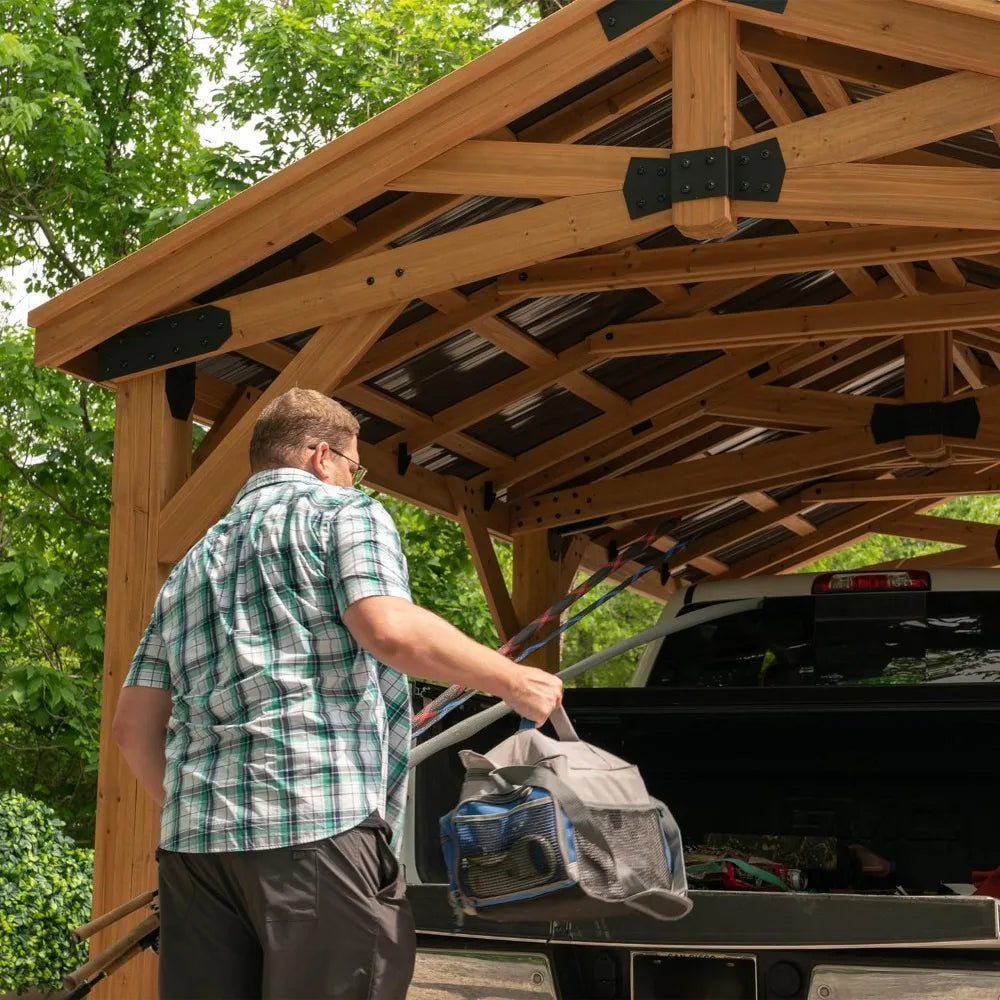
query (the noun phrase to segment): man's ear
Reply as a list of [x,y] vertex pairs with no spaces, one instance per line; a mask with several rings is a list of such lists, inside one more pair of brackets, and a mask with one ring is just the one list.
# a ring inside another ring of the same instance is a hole
[[319,442],[316,447],[309,452],[308,466],[310,471],[317,477],[325,481],[325,465],[330,453],[329,445],[325,442]]

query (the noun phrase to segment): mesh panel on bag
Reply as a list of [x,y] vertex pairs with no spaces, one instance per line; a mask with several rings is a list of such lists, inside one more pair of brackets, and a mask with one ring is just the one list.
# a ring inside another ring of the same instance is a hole
[[492,816],[456,817],[455,828],[461,852],[459,875],[463,890],[473,897],[488,899],[564,882],[567,878],[557,834],[554,807],[549,799],[525,804],[508,813]]
[[[588,806],[589,817],[602,833],[617,856],[634,871],[647,889],[671,889],[672,881],[663,845],[661,825],[656,810],[631,810],[605,809]],[[579,829],[574,829],[581,885],[592,895],[607,899],[621,899],[629,895],[617,877],[612,860],[602,848],[585,837]]]

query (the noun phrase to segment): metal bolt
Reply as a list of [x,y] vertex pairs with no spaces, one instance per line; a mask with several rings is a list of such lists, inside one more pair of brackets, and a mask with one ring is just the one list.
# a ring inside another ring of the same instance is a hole
[[639,199],[637,202],[637,207],[641,209],[645,207],[646,203],[645,199]]
[[528,277],[527,272],[521,271],[518,275],[518,280],[522,281],[526,281]]
[[535,971],[532,975],[532,983],[535,985],[540,985],[544,982],[544,978],[541,973]]
[[667,197],[665,193],[661,192],[658,196],[658,201],[661,202],[665,202]]
[[209,344],[209,342],[207,338],[202,338],[201,342],[200,342],[202,347],[204,348],[208,348]]
[[147,361],[152,362],[155,360],[155,354],[151,352],[147,354]]
[[692,187],[688,184],[686,184],[682,186],[682,193],[686,193],[684,194],[690,193]]
[[746,154],[740,155],[739,161],[741,165],[748,165],[750,161],[750,157]]
[[716,185],[714,181],[708,181],[706,184],[706,189],[710,191],[715,189]]
[[691,160],[686,158],[681,161],[682,168],[687,169],[691,167]]
[[403,276],[405,272],[403,268],[397,268],[395,271],[395,275],[398,277],[402,277]]
[[170,328],[173,329],[177,328],[178,325],[178,321],[174,320],[170,322]]
[[366,280],[368,285],[370,286],[375,284],[375,280],[374,276],[369,276]]
[[609,341],[613,340],[614,336],[614,334],[612,331],[608,331],[605,335],[606,340]]
[[706,158],[706,164],[710,165],[714,164],[715,160],[715,156],[713,155],[708,155]]
[[126,370],[128,367],[128,362],[124,360],[120,362],[120,366],[121,370]]
[[220,320],[216,324],[216,328],[219,329],[223,329],[224,325],[224,322]]
[[179,346],[175,346],[173,349],[173,353],[175,356],[179,356],[181,352],[181,348]]
[[768,159],[770,155],[769,149],[763,149],[760,153],[761,159]]
[[746,181],[742,181],[739,186],[741,191],[748,191],[751,186],[750,182]]
[[658,176],[665,176],[667,172],[666,166],[662,166],[658,168],[657,173]]
[[609,27],[614,27],[616,23],[616,17],[609,17],[606,22]]
[[765,193],[769,192],[771,189],[770,183],[763,183],[761,186],[761,191]]
[[646,172],[645,167],[640,165],[637,169],[637,175],[640,176],[644,176]]
[[819,997],[823,998],[827,998],[831,995],[831,991],[829,987],[825,985],[821,985],[818,990]]
[[205,314],[204,313],[200,313],[197,317],[197,321],[199,322],[203,322],[205,318]]

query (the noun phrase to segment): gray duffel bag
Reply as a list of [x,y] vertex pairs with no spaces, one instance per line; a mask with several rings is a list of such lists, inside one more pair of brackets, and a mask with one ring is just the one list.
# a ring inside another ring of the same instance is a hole
[[680,831],[664,803],[650,797],[636,767],[580,740],[562,708],[551,717],[558,739],[552,739],[528,724],[484,756],[468,750],[459,753],[466,770],[460,803],[441,819],[442,846],[448,870],[453,904],[462,913],[497,920],[544,921],[594,919],[639,913],[664,921],[684,916],[693,905],[688,897]]

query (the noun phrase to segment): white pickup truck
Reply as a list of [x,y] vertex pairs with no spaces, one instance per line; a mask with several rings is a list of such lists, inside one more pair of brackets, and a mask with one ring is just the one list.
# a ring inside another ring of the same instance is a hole
[[[1000,573],[988,569],[799,575],[697,584],[672,597],[660,619],[682,626],[647,646],[628,689],[568,689],[565,703],[581,737],[639,765],[651,793],[669,803],[685,838],[695,908],[675,924],[645,918],[508,925],[469,919],[458,927],[447,898],[437,821],[456,802],[462,771],[454,749],[438,753],[414,770],[404,859],[421,947],[410,1000],[696,1000],[996,1000],[1000,995],[1000,915],[996,898],[972,892],[1000,863]],[[509,717],[474,737],[471,746],[486,750],[514,730]],[[475,699],[447,717],[442,728],[483,707]],[[726,604],[733,611],[706,623],[696,611]],[[755,870],[769,872],[781,884],[753,877]],[[731,858],[752,862],[749,869],[730,864]]]

